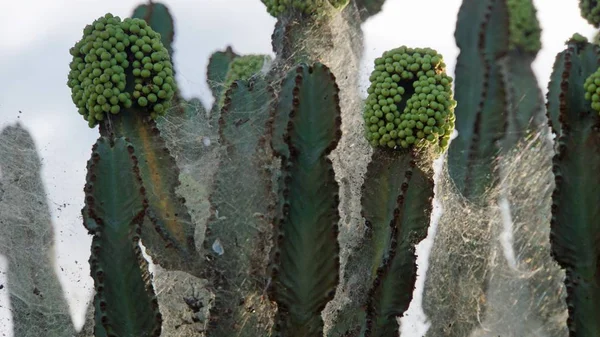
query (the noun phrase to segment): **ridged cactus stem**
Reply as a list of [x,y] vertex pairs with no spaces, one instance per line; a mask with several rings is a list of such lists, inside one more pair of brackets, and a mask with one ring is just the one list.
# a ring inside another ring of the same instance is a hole
[[83,210],[84,224],[93,236],[90,263],[96,293],[94,300],[96,323],[94,331],[96,336],[124,336],[131,337],[140,336],[159,337],[162,320],[152,285],[147,263],[142,254],[139,244],[141,228],[148,204],[138,166],[138,160],[134,154],[134,147],[123,138],[115,138],[100,137],[92,150],[92,157],[88,162],[85,206]]
[[557,66],[553,72],[549,86],[547,111],[557,138],[556,154],[553,159],[553,170],[555,178],[555,188],[552,197],[552,214],[550,238],[553,256],[566,272],[567,303],[569,313],[568,324],[570,337],[579,337],[598,336],[600,332],[600,320],[598,320],[600,308],[600,217],[598,185],[600,185],[600,118],[597,100],[600,83],[600,77],[597,72],[600,65],[600,50],[580,37],[575,37],[568,42],[566,50],[557,55]]
[[68,305],[63,293],[59,280],[54,270],[54,230],[41,172],[42,166],[33,138],[20,124],[4,127],[0,135],[0,170],[2,174],[0,181],[0,253],[8,259],[8,270],[4,272],[8,278],[8,284],[4,291],[8,289],[11,312],[13,320],[13,337],[31,337],[44,336],[53,337],[72,336],[75,332],[71,319]]
[[[492,236],[500,222],[500,213],[492,205],[496,204],[497,193],[490,193],[497,189],[500,179],[497,162],[500,151],[500,142],[506,130],[508,102],[505,81],[505,72],[509,42],[509,14],[506,0],[464,0],[459,11],[455,35],[460,52],[457,61],[455,75],[455,97],[458,103],[456,110],[456,128],[458,135],[451,143],[448,152],[448,172],[454,186],[444,192],[459,195],[454,202],[464,202],[468,209],[461,209],[462,217],[445,210],[442,215],[432,250],[426,280],[423,299],[423,307],[431,323],[427,336],[449,336],[464,337],[477,325],[480,318],[485,315],[485,295],[489,276],[487,272],[491,249]],[[448,221],[459,221],[462,225],[458,226]],[[484,214],[482,219],[470,214]],[[452,305],[448,301],[448,296],[454,299]],[[471,220],[463,221],[468,215]]]
[[[279,202],[281,212],[274,221],[274,248],[272,252],[269,296],[276,302],[278,307],[273,336],[299,337],[304,336],[319,336],[323,334],[324,324],[321,314],[328,302],[333,299],[339,280],[339,245],[337,240],[339,216],[339,187],[336,181],[332,163],[328,156],[336,146],[341,136],[338,88],[333,75],[325,65],[317,63],[311,66],[302,64],[297,67],[293,95],[293,109],[287,113],[289,120],[283,139],[288,148],[288,153],[278,153],[282,158],[283,190]],[[285,119],[285,115],[274,117]]]
[[197,275],[199,271],[194,238],[194,224],[185,205],[185,200],[177,194],[176,189],[180,184],[179,179],[179,170],[164,141],[156,124],[151,118],[143,117],[147,112],[143,109],[133,107],[116,116],[112,116],[100,125],[100,135],[108,137],[127,137],[138,152],[140,174],[146,186],[153,192],[147,195],[149,201],[147,216],[144,221],[142,238],[155,263],[170,269],[184,270]]
[[269,146],[268,122],[271,116],[270,105],[274,99],[273,93],[264,79],[258,78],[253,80],[234,82],[225,95],[224,105],[219,121],[220,155],[210,196],[211,215],[206,224],[206,233],[202,254],[205,260],[204,276],[211,281],[215,299],[207,332],[207,336],[267,336],[272,326],[274,309],[266,297],[267,278],[266,273],[270,244],[271,228],[269,220],[272,216],[274,194],[272,190],[270,166],[273,159]]
[[[368,292],[366,320],[363,324],[363,336],[368,337],[398,336],[399,327],[397,318],[402,316],[411,302],[417,274],[416,257],[414,247],[426,237],[431,215],[434,190],[432,166],[420,161],[415,153],[400,155],[389,150],[377,150],[372,157],[375,162],[370,164],[363,197],[363,211],[368,225],[381,228],[389,223],[389,228],[385,231],[387,235],[379,239],[379,245],[384,238],[384,251],[377,254],[376,271],[371,269],[372,284]],[[385,183],[389,180],[397,180],[393,189]],[[370,181],[376,176],[379,182]]]
[[[361,118],[361,111],[363,104],[359,89],[360,64],[363,51],[363,34],[360,26],[361,22],[356,5],[351,2],[340,12],[335,12],[330,16],[317,21],[307,17],[293,18],[279,17],[273,36],[273,49],[276,54],[271,74],[273,78],[280,79],[299,62],[311,63],[317,61],[327,65],[336,78],[336,82],[340,89],[340,107],[343,121],[342,128],[342,136],[336,148],[330,155],[336,175],[336,180],[340,186],[340,229],[341,261],[344,266],[351,247],[355,246],[360,239],[363,219],[360,213],[360,192],[367,164],[372,151],[363,135],[363,122]],[[326,310],[324,315],[328,327],[334,319],[337,313],[335,309],[345,301],[344,293],[347,286],[344,278],[335,299]],[[350,162],[347,158],[354,158]]]

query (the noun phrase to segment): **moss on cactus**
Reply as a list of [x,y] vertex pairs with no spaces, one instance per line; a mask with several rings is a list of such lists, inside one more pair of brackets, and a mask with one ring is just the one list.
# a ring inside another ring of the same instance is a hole
[[364,118],[366,126],[366,136],[372,146],[382,146],[392,148],[408,148],[423,141],[439,145],[443,151],[447,148],[455,122],[454,110],[456,103],[453,98],[452,87],[452,78],[445,73],[445,66],[442,56],[434,50],[427,48],[414,48],[402,47],[385,52],[382,57],[375,59],[375,68],[370,77],[371,85],[368,90],[368,96],[364,113]]
[[349,0],[261,0],[267,6],[267,10],[272,16],[277,17],[286,12],[297,11],[306,15],[315,15],[318,17],[322,16],[334,9],[343,9],[348,4]]
[[532,0],[508,0],[507,3],[510,17],[509,26],[509,46],[512,50],[517,48],[527,52],[536,53],[541,49],[541,31],[540,24],[535,13],[537,12]]
[[580,0],[579,7],[580,7],[581,15],[591,24],[596,27],[600,26],[600,3],[596,0]]
[[68,78],[68,85],[72,91],[72,99],[90,127],[93,127],[109,113],[118,114],[122,108],[129,108],[134,105],[148,109],[153,119],[165,113],[175,92],[175,82],[173,76],[173,68],[168,52],[161,42],[161,36],[150,28],[144,20],[127,18],[123,21],[109,13],[84,28],[83,36],[70,51],[73,57]]

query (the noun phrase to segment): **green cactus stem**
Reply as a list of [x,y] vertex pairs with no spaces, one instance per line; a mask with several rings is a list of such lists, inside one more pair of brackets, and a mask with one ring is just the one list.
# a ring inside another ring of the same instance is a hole
[[591,93],[596,91],[596,73],[600,64],[600,54],[596,46],[580,39],[571,39],[567,44],[567,48],[557,56],[556,61],[564,64],[552,72],[548,96],[556,98],[548,101],[548,111],[557,139],[556,153],[553,159],[553,170],[555,178],[555,188],[552,198],[552,214],[550,239],[552,248],[552,255],[566,272],[567,303],[569,314],[568,324],[570,336],[596,336],[600,334],[600,322],[597,318],[600,307],[600,245],[598,241],[600,237],[600,195],[597,190],[600,183],[600,117],[592,102],[586,99]]
[[504,78],[510,107],[507,111],[507,130],[501,146],[505,150],[509,150],[525,137],[532,132],[547,131],[547,121],[544,109],[544,98],[531,66],[541,48],[541,31],[535,7],[532,0],[507,0],[509,15],[509,45],[508,60],[503,63],[504,69]]
[[[458,135],[451,143],[448,150],[448,174],[452,181],[449,191],[460,196],[459,203],[464,197],[474,214],[487,214],[479,221],[475,221],[474,228],[459,226],[443,222],[454,219],[452,214],[442,215],[430,257],[430,263],[424,289],[423,308],[431,323],[427,336],[451,336],[462,337],[469,334],[478,324],[478,319],[485,316],[485,305],[479,307],[473,303],[484,304],[488,284],[487,273],[492,243],[491,234],[500,215],[492,210],[485,212],[479,211],[496,201],[488,196],[489,191],[497,188],[500,177],[497,163],[501,148],[501,142],[507,126],[508,99],[505,79],[506,67],[504,63],[509,49],[509,13],[506,0],[463,0],[458,16],[455,36],[460,52],[457,61],[455,75],[455,99],[459,102],[456,111],[456,128]],[[449,304],[446,298],[457,294],[456,300]],[[469,237],[471,244],[466,244],[465,235]],[[457,296],[467,292],[469,296]]]
[[207,222],[203,253],[208,264],[204,276],[212,282],[216,299],[210,314],[215,317],[209,325],[207,335],[216,337],[227,336],[266,336],[270,330],[274,313],[274,309],[264,295],[267,277],[265,273],[270,246],[269,239],[271,231],[270,219],[274,200],[271,184],[271,174],[268,169],[272,160],[269,145],[268,121],[270,117],[270,104],[274,99],[273,93],[263,78],[254,78],[248,81],[234,81],[226,94],[225,103],[219,122],[219,133],[221,152],[210,197],[212,215]]
[[323,321],[321,314],[327,303],[333,298],[339,279],[339,246],[337,241],[339,214],[337,209],[339,188],[335,179],[331,160],[326,157],[335,147],[341,136],[338,89],[333,75],[325,65],[317,63],[312,66],[304,64],[297,67],[296,84],[293,91],[294,97],[293,109],[289,114],[288,128],[284,138],[289,148],[289,157],[281,157],[285,184],[282,216],[274,221],[276,229],[271,266],[272,277],[269,292],[270,298],[277,303],[278,309],[274,331],[274,336],[317,336],[323,334]]
[[93,235],[90,263],[96,291],[94,300],[96,311],[96,336],[103,335],[102,330],[109,336],[148,336],[159,337],[161,330],[161,317],[152,285],[147,263],[144,259],[139,244],[141,226],[147,205],[145,194],[132,144],[121,138],[110,140],[102,136],[93,147],[92,157],[88,162],[88,170],[86,188],[86,206],[84,210],[85,225]]
[[455,99],[465,104],[456,109],[458,137],[452,141],[448,154],[449,173],[461,193],[469,199],[476,200],[499,181],[494,163],[499,151],[497,143],[501,139],[506,127],[507,101],[501,69],[498,59],[508,52],[508,14],[505,0],[464,0],[459,13],[455,36],[460,52],[457,62],[455,80]]

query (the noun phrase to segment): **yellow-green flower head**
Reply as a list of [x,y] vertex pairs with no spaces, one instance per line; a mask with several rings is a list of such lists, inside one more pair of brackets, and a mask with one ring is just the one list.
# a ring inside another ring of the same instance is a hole
[[447,147],[454,128],[456,102],[453,98],[452,85],[452,78],[445,73],[445,66],[442,56],[432,49],[426,48],[408,48],[403,46],[383,53],[382,57],[375,59],[375,68],[370,77],[371,84],[369,88],[364,117],[366,128],[366,136],[371,145],[393,148],[408,148],[416,145],[437,144],[443,152]]
[[581,15],[591,24],[595,27],[600,27],[600,3],[596,0],[580,0],[579,7],[580,7]]
[[541,49],[541,30],[539,22],[537,18],[537,12],[532,0],[508,0],[507,4],[509,11],[509,43],[511,49],[518,49],[535,54]]
[[321,17],[334,10],[341,10],[348,4],[349,0],[261,0],[266,6],[268,11],[272,16],[277,17],[284,13],[289,12],[296,11],[306,15]]
[[82,39],[69,51],[73,57],[68,78],[68,85],[71,89],[73,101],[89,126],[93,127],[109,113],[118,114],[122,109],[136,106],[145,108],[153,118],[165,114],[175,91],[175,82],[173,76],[173,68],[168,52],[161,42],[160,35],[152,30],[144,20],[128,18],[122,21],[109,13],[85,27]]
[[589,76],[584,83],[585,97],[586,100],[591,101],[591,107],[600,113],[600,67],[596,72]]

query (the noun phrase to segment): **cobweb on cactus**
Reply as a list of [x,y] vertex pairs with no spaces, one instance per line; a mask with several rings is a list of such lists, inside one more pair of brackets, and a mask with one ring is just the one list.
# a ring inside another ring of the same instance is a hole
[[[508,336],[528,336],[551,337],[566,336],[566,306],[564,301],[565,293],[563,281],[564,273],[550,256],[549,231],[551,196],[554,183],[551,167],[552,150],[546,127],[532,133],[503,155],[497,162],[502,169],[499,188],[486,192],[487,205],[479,206],[469,202],[456,191],[446,169],[437,185],[438,197],[443,209],[439,219],[426,277],[437,279],[438,283],[426,285],[423,306],[433,324],[428,336],[448,335],[477,337]],[[461,283],[451,291],[440,284],[441,279]],[[482,280],[486,280],[487,292],[482,291]],[[475,317],[471,316],[474,307],[478,309]]]

